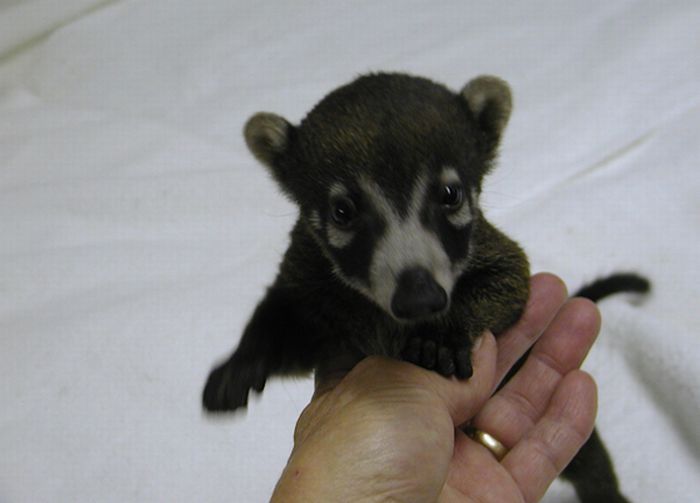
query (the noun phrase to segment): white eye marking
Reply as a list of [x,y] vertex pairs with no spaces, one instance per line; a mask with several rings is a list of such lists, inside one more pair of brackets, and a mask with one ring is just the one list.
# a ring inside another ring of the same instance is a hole
[[463,228],[467,226],[472,220],[472,213],[468,201],[464,201],[461,207],[455,213],[448,214],[447,219],[452,225],[458,228]]
[[348,195],[348,190],[343,184],[339,182],[335,182],[331,187],[329,193],[329,200],[334,198]]
[[335,226],[330,223],[326,227],[326,231],[329,244],[335,248],[340,249],[344,248],[351,243],[355,235],[355,233],[351,231],[347,231],[339,229]]
[[455,183],[460,183],[461,180],[455,168],[449,167],[445,167],[441,173],[440,177],[440,181],[443,185],[447,185]]
[[320,215],[318,211],[316,210],[312,210],[309,215],[308,220],[312,228],[318,231],[322,231],[322,225]]
[[[474,249],[474,241],[470,239],[466,256],[452,264],[452,268],[453,274],[457,277],[464,273],[469,268]],[[474,215],[478,215],[480,210],[478,204],[479,194],[476,188],[472,188],[471,193],[470,191],[471,199],[472,211]],[[473,224],[478,226],[478,220]]]

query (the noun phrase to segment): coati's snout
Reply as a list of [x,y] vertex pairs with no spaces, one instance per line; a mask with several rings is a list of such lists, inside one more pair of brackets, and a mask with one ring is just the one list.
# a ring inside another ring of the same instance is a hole
[[396,290],[391,301],[391,311],[396,318],[409,320],[423,318],[443,311],[448,306],[448,297],[446,291],[433,279],[432,275],[427,269],[420,267],[414,267],[403,271],[398,278]]

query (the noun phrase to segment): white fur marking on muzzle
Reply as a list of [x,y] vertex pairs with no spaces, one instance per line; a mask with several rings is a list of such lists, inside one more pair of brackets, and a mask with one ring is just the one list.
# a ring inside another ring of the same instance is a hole
[[434,279],[449,295],[456,279],[453,274],[450,261],[437,235],[422,224],[420,215],[423,204],[426,198],[427,186],[425,177],[420,177],[414,186],[406,218],[402,218],[377,184],[369,179],[360,179],[360,186],[386,222],[386,230],[378,242],[371,261],[369,277],[369,290],[373,299],[390,314],[391,304],[399,276],[404,270],[414,267],[423,267],[431,273]]

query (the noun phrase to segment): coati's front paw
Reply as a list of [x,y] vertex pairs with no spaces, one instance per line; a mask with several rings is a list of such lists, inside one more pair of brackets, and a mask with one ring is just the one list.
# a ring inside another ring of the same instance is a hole
[[434,370],[447,377],[454,375],[460,379],[466,379],[472,376],[473,371],[471,361],[471,346],[454,346],[437,342],[430,338],[416,336],[409,339],[402,355],[403,359],[419,366],[430,370]]
[[246,360],[235,355],[224,363],[211,371],[204,389],[202,397],[203,407],[210,412],[220,412],[233,411],[247,405],[250,389],[260,392],[264,389],[265,383],[269,374],[265,361],[260,359],[252,360]]

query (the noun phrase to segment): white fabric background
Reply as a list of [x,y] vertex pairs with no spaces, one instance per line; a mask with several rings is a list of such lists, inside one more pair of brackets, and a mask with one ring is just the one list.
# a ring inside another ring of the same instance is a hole
[[[698,323],[700,224],[700,3],[694,0],[589,2],[363,1],[345,2],[165,1],[16,0],[0,2],[0,502],[266,501],[287,458],[295,419],[311,394],[310,379],[274,381],[244,415],[214,420],[200,413],[200,391],[212,363],[232,349],[254,305],[274,275],[296,213],[244,147],[240,129],[252,112],[269,109],[297,122],[326,92],[368,70],[396,70],[427,76],[456,88],[480,73],[498,74],[512,83],[516,107],[504,140],[500,165],[486,184],[484,205],[489,215],[528,249],[535,270],[550,270],[563,276],[573,289],[584,281],[618,269],[639,270],[654,280],[654,295],[636,306],[623,296],[603,302],[604,328],[584,367],[596,376],[600,390],[599,427],[615,459],[625,492],[636,502],[691,501],[700,493],[700,415]],[[569,487],[555,483],[546,501],[573,501]]]

